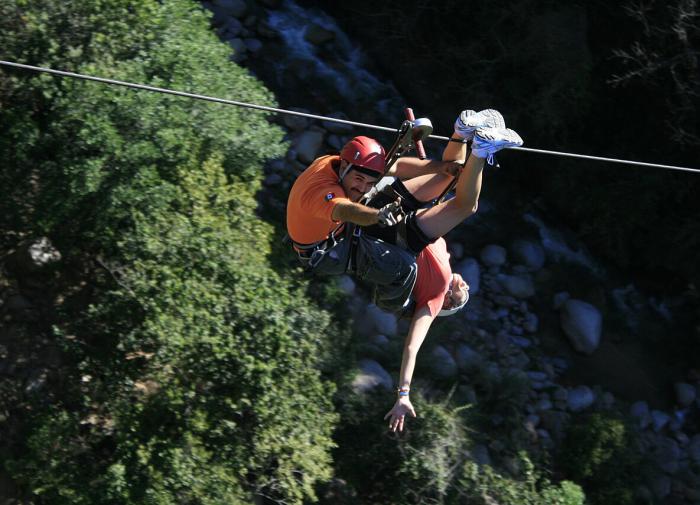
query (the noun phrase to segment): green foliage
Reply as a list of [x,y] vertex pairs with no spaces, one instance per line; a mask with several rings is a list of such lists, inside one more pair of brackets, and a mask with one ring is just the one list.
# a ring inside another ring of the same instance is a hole
[[452,490],[460,458],[467,446],[468,439],[459,410],[444,403],[429,402],[417,394],[411,399],[419,417],[408,419],[406,431],[400,435],[388,433],[386,422],[380,421],[391,407],[392,397],[384,391],[365,395],[356,395],[349,392],[342,396],[340,411],[343,421],[336,434],[338,448],[335,453],[336,473],[353,487],[360,498],[359,503],[405,504],[410,503],[438,503],[444,500]]
[[[331,432],[337,420],[330,399],[334,389],[320,377],[319,349],[328,354],[327,334],[339,333],[326,313],[307,300],[304,283],[279,276],[268,264],[273,229],[257,217],[255,194],[260,186],[263,161],[283,154],[282,131],[268,124],[262,113],[85,82],[17,73],[1,81],[0,148],[7,162],[0,173],[8,197],[0,203],[0,228],[49,235],[70,262],[81,264],[77,282],[90,287],[66,289],[66,301],[53,326],[65,352],[64,385],[59,402],[50,405],[37,398],[5,464],[27,500],[38,503],[202,503],[250,503],[257,494],[279,502],[296,503],[315,499],[315,483],[330,479]],[[0,37],[8,58],[124,80],[273,105],[270,93],[229,59],[230,48],[216,40],[199,5],[185,0],[134,2],[107,0],[92,2],[34,2],[15,0],[1,4],[4,29]]]
[[636,485],[641,483],[640,467],[642,462],[641,455],[627,426],[620,419],[595,413],[570,425],[560,453],[560,465],[566,476],[577,482],[582,483],[588,494],[590,501],[595,505],[630,504],[634,502],[634,494]]
[[501,505],[584,505],[585,497],[580,487],[573,482],[565,481],[555,484],[539,474],[525,453],[519,453],[520,466],[524,469],[524,474],[521,480],[514,479],[502,476],[488,465],[480,466],[470,461],[465,463],[462,476],[459,482],[460,495],[467,500],[466,503],[478,505],[488,505],[495,502]]

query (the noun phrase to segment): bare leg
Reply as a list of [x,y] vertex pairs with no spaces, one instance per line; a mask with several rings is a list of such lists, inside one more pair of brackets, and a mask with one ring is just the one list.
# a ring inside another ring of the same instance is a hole
[[457,181],[455,198],[427,209],[422,209],[417,212],[417,223],[421,230],[430,238],[435,238],[443,236],[472,214],[476,212],[482,183],[482,176],[485,159],[470,155]]
[[[440,196],[447,187],[453,181],[454,177],[444,174],[429,174],[402,181],[405,187],[419,202],[428,202]],[[461,164],[467,157],[467,144],[463,142],[448,142],[442,154],[442,161],[460,161]],[[454,135],[452,138],[461,140],[458,136]]]

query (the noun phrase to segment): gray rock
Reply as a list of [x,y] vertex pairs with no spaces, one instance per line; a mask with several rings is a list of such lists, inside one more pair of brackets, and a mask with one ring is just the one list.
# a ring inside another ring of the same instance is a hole
[[667,437],[661,437],[654,451],[654,460],[659,468],[666,473],[671,474],[677,473],[679,469],[679,460],[681,456],[681,449],[676,441]]
[[469,286],[470,296],[476,295],[480,289],[480,268],[478,262],[473,258],[466,258],[455,265],[453,271],[461,275]]
[[225,40],[238,37],[241,35],[243,29],[243,25],[237,18],[231,17],[226,20],[223,25],[221,29],[221,33]]
[[303,132],[295,141],[295,150],[296,148],[298,158],[301,162],[309,164],[315,160],[323,142],[323,133],[319,131],[311,130]]
[[655,432],[660,432],[668,424],[671,419],[669,415],[662,411],[658,410],[652,410],[651,412],[652,426]]
[[442,346],[438,345],[433,350],[431,354],[433,359],[432,366],[434,375],[443,379],[449,379],[455,377],[458,371],[458,367],[456,361],[446,349]]
[[554,295],[552,305],[555,310],[560,310],[566,301],[570,300],[570,294],[567,292],[560,292]]
[[602,331],[602,316],[599,310],[592,305],[582,301],[573,299],[568,299],[563,306],[560,315],[560,321],[563,329],[573,347],[578,351],[587,354],[591,354],[596,350],[599,345]]
[[481,466],[486,465],[492,466],[492,462],[488,447],[482,444],[477,444],[468,452],[468,456],[477,464]]
[[462,258],[464,254],[464,246],[461,244],[457,242],[453,242],[449,244],[449,250],[452,258],[453,258],[457,260],[463,259]]
[[[321,125],[330,133],[342,136],[346,136],[351,135],[354,131],[354,126],[343,123],[333,121],[323,120]],[[340,112],[335,112],[328,115],[330,117],[343,120],[347,120],[349,119],[344,113]]]
[[659,476],[655,476],[651,482],[651,487],[653,492],[657,499],[662,500],[666,498],[671,492],[671,480],[668,476],[663,475]]
[[[299,116],[287,114],[285,114],[283,118],[283,122],[286,127],[294,131],[301,131],[305,130],[309,127],[311,123],[311,119],[303,116]],[[297,112],[306,113],[310,113],[310,111],[306,109],[300,108],[291,108],[290,110]]]
[[545,260],[545,253],[543,247],[538,243],[528,240],[515,240],[511,245],[510,252],[515,262],[522,264],[530,271],[538,271],[544,266]]
[[233,61],[240,63],[245,60],[247,48],[242,38],[235,37],[228,40],[229,44],[234,51],[234,53],[232,57]]
[[469,371],[479,367],[483,364],[483,358],[481,355],[466,344],[461,343],[456,347],[455,360],[459,369],[465,371]]
[[674,385],[677,403],[683,407],[688,407],[695,401],[697,393],[695,389],[692,385],[685,383],[681,383],[679,382]]
[[246,14],[247,8],[246,2],[243,0],[213,0],[213,4],[218,7],[224,12],[228,14],[237,18],[242,18]]
[[304,39],[313,44],[318,45],[334,40],[336,34],[331,30],[329,30],[322,26],[316,23],[312,23],[312,24],[308,26],[304,34]]
[[542,427],[548,431],[552,436],[554,438],[558,440],[562,438],[566,425],[570,419],[570,415],[564,412],[556,411],[542,411],[540,415]]
[[248,51],[252,53],[256,53],[260,51],[262,49],[263,45],[261,41],[255,38],[247,38],[243,41]]
[[326,144],[334,150],[340,152],[344,144],[339,136],[334,134],[330,135],[326,137]]
[[649,407],[647,403],[643,401],[640,401],[633,403],[630,409],[630,415],[637,420],[638,426],[642,429],[644,429],[651,424],[652,421]]
[[488,245],[482,249],[480,256],[481,260],[486,266],[493,267],[500,267],[506,263],[506,249],[500,246],[491,244],[493,245]]
[[553,409],[553,405],[551,401],[548,399],[544,398],[537,401],[535,408],[537,412],[549,411]]
[[535,293],[534,285],[533,285],[532,280],[527,277],[519,276],[514,276],[501,274],[497,278],[505,290],[512,296],[519,299],[524,299],[531,298]]
[[375,305],[370,303],[367,308],[366,315],[367,319],[372,322],[373,328],[377,330],[377,332],[390,336],[395,336],[397,333],[397,323],[396,316],[390,312],[384,311]]
[[700,464],[700,434],[696,434],[691,438],[687,449],[689,458],[697,464]]
[[529,312],[524,316],[523,327],[524,331],[528,333],[533,333],[537,332],[539,325],[539,320],[537,315],[533,313]]
[[393,390],[393,382],[391,377],[387,371],[376,361],[368,359],[363,359],[358,363],[359,371],[352,383],[353,390],[358,393],[363,393],[378,387],[388,390]]
[[280,184],[283,180],[283,179],[280,175],[276,173],[272,173],[265,178],[263,182],[265,186],[276,186]]
[[356,288],[355,282],[350,276],[346,275],[341,275],[343,276],[338,276],[336,282],[339,289],[343,292],[349,295],[354,293]]
[[567,398],[567,407],[572,412],[580,412],[591,406],[595,400],[595,396],[592,390],[584,385],[569,390]]

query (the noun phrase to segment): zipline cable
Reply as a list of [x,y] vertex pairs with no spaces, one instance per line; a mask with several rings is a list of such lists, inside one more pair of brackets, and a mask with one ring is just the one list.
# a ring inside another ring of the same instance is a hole
[[[68,77],[127,87],[142,90],[225,104],[271,112],[308,118],[395,133],[397,129],[387,127],[301,112],[214,97],[156,87],[82,74],[43,67],[28,65],[4,60],[0,60],[0,65]],[[512,147],[507,149],[543,154],[582,159],[665,169],[689,172],[700,173],[700,169],[612,158],[556,151],[522,147]],[[430,134],[428,138],[445,141],[450,141],[449,137],[434,135]]]

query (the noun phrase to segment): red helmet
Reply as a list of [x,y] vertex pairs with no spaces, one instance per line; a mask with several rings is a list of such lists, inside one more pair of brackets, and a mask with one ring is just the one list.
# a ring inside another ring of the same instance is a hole
[[369,175],[374,175],[380,177],[384,175],[385,169],[385,151],[381,144],[374,139],[364,136],[358,136],[349,141],[342,149],[340,153],[340,158],[357,167],[361,167],[366,169],[370,172]]

